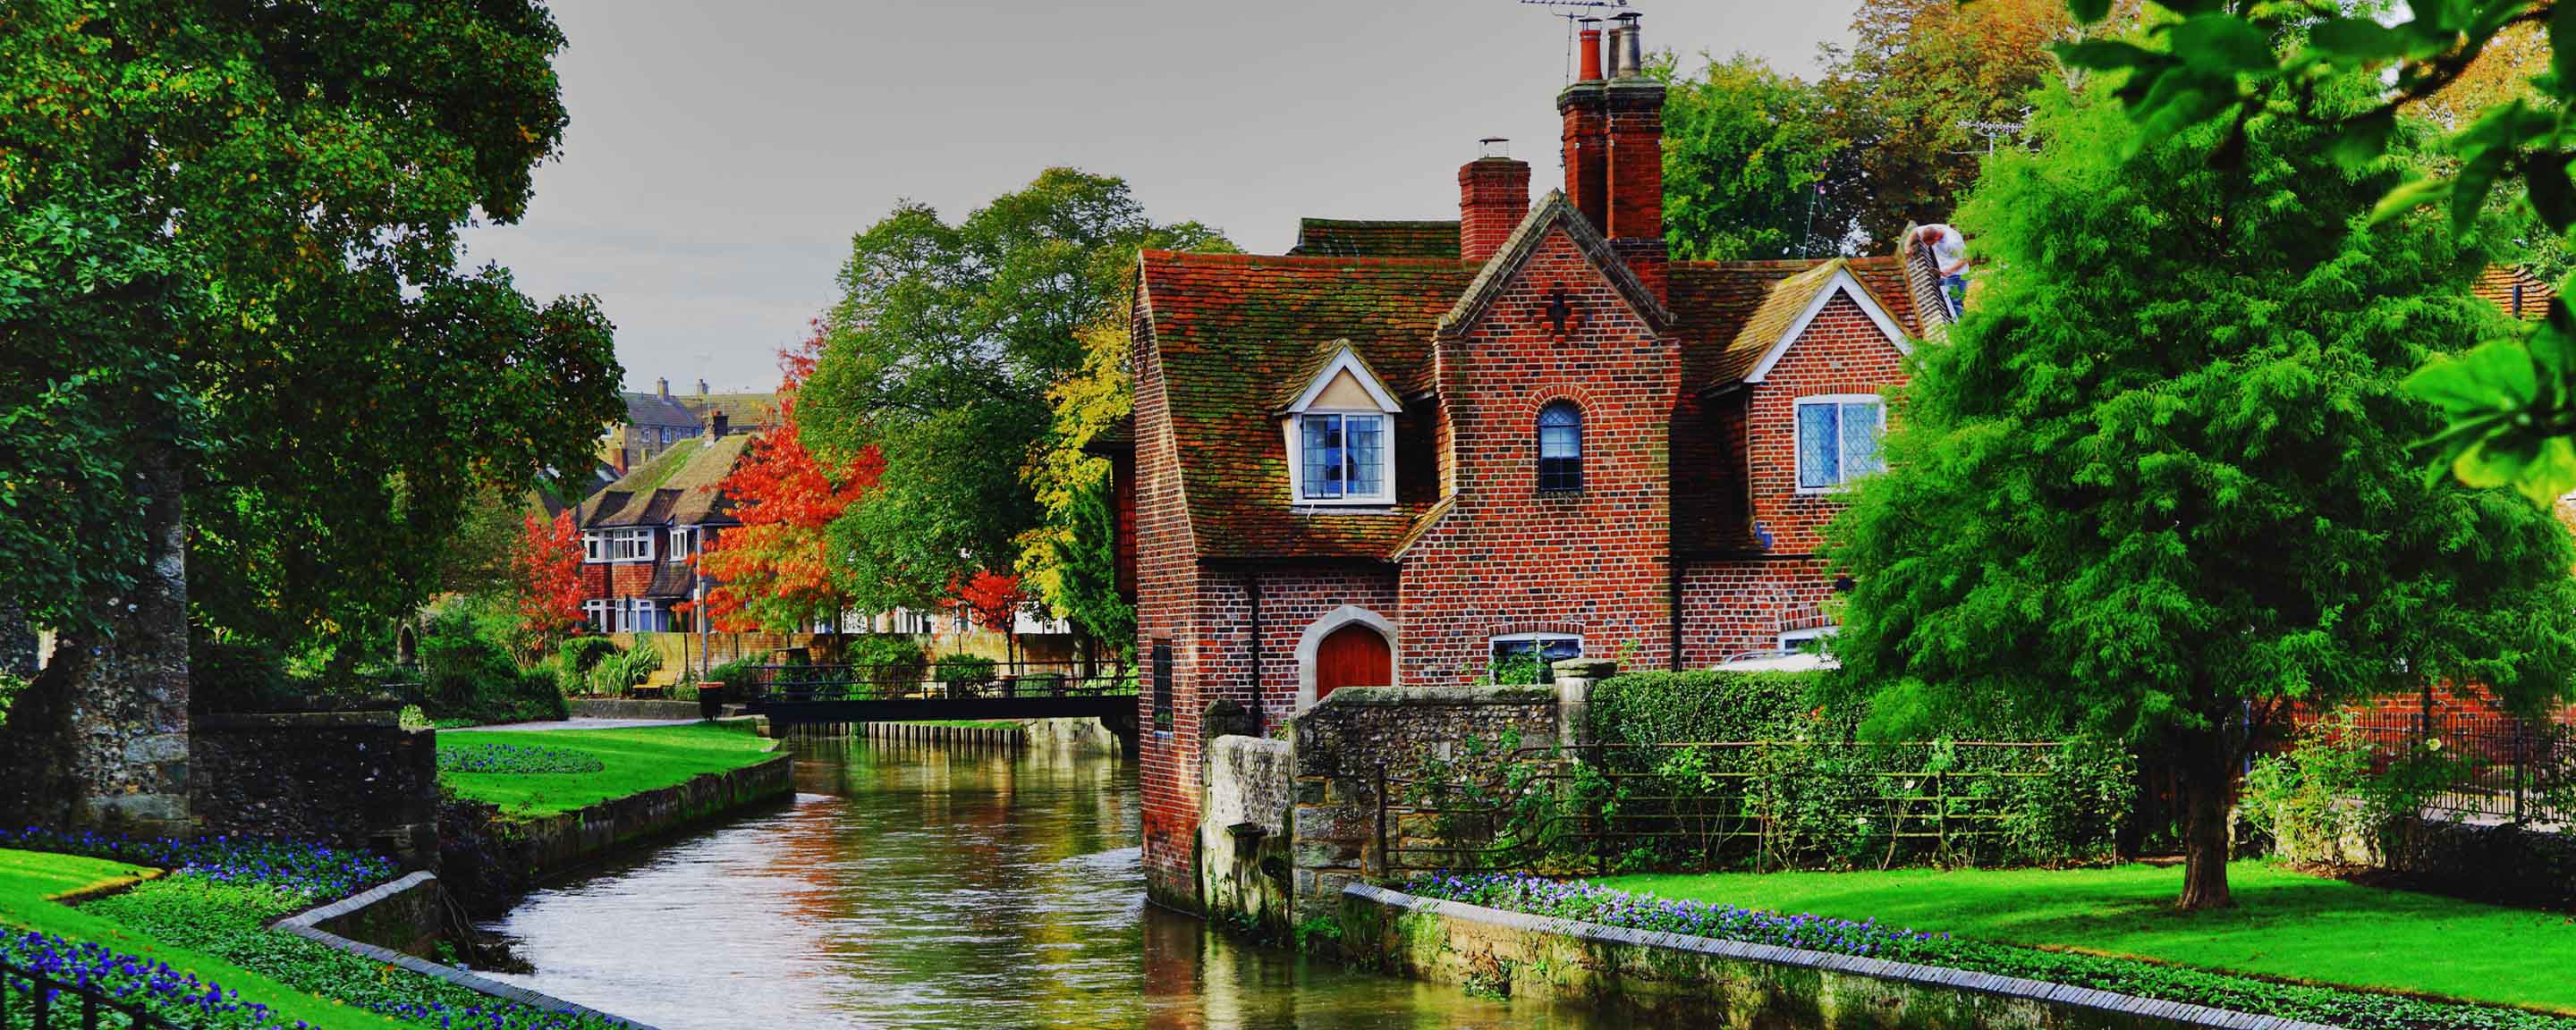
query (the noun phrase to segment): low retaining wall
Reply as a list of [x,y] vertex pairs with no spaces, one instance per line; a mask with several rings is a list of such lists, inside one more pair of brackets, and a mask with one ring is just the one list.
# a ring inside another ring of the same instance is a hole
[[1032,749],[1064,750],[1080,753],[1116,754],[1123,748],[1119,738],[1096,718],[1051,718],[1021,720],[1026,746]]
[[721,773],[703,774],[681,784],[611,800],[563,814],[512,821],[517,838],[504,845],[507,855],[532,879],[542,879],[601,859],[622,844],[664,834],[759,801],[792,795],[792,756],[781,753],[754,765]]
[[438,856],[438,791],[434,731],[402,729],[396,712],[366,712],[210,715],[197,720],[192,733],[191,801],[203,832],[298,839],[372,850],[396,859],[404,868],[427,868]]
[[2029,980],[1860,957],[1622,928],[1509,912],[1354,884],[1341,892],[1339,946],[1347,957],[1396,974],[1506,994],[1617,1001],[1652,1013],[1659,1024],[1703,1021],[1730,1026],[1792,1026],[1817,1030],[1974,1030],[2326,1030],[2330,1027]]
[[1200,822],[1198,848],[1199,894],[1208,911],[1272,935],[1288,931],[1292,924],[1292,844],[1290,812],[1295,780],[1295,753],[1288,741],[1231,735],[1214,738],[1205,755],[1206,806]]
[[484,994],[545,1011],[596,1018],[640,1030],[655,1028],[554,997],[486,978],[462,969],[434,962],[361,934],[384,933],[398,936],[411,932],[425,917],[433,940],[437,932],[440,891],[436,876],[422,871],[346,899],[290,916],[274,924],[274,928],[339,950],[432,977]]

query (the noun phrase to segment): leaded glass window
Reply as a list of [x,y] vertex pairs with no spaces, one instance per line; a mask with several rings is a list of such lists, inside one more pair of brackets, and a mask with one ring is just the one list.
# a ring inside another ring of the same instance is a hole
[[1384,415],[1311,413],[1300,416],[1300,498],[1304,500],[1391,500],[1387,479],[1387,419]]
[[1797,465],[1798,487],[1802,490],[1831,490],[1883,469],[1879,441],[1883,425],[1883,403],[1877,398],[1825,397],[1800,399],[1796,406]]
[[1582,489],[1581,434],[1581,410],[1571,401],[1557,401],[1543,408],[1538,419],[1539,449],[1538,488],[1543,491],[1575,491]]

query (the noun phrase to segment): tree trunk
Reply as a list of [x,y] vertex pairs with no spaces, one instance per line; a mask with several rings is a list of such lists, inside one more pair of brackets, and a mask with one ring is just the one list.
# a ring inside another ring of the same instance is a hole
[[2179,907],[2185,910],[2225,909],[2234,906],[2227,880],[2227,864],[2230,857],[2230,825],[2234,772],[2232,755],[2222,727],[2180,735],[2176,767],[2184,805],[2185,884]]

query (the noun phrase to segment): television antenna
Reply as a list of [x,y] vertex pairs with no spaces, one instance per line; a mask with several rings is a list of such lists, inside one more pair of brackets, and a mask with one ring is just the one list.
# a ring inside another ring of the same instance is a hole
[[1565,81],[1572,82],[1574,50],[1578,34],[1578,23],[1585,20],[1601,21],[1603,11],[1624,11],[1630,8],[1628,0],[1517,0],[1521,5],[1543,7],[1566,21]]

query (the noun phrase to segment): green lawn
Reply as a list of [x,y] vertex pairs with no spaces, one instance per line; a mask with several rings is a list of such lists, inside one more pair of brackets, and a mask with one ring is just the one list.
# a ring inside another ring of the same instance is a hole
[[758,737],[747,723],[696,723],[686,725],[574,731],[441,731],[437,738],[441,750],[485,744],[582,751],[598,758],[605,768],[588,773],[441,773],[441,782],[465,798],[495,803],[512,815],[553,815],[611,799],[683,783],[696,776],[752,765],[769,757],[776,742]]
[[2292,980],[2372,988],[2576,1012],[2576,920],[2564,914],[2503,908],[2429,895],[2376,889],[2301,874],[2263,862],[2239,862],[2230,868],[2237,909],[2189,915],[2172,909],[2183,879],[2180,867],[2138,865],[2082,870],[1989,870],[1625,876],[1600,881],[1627,890],[1766,910],[1886,923],[1984,940],[2115,954]]
[[46,899],[138,878],[150,871],[123,862],[0,849],[0,924],[102,945],[115,951],[154,959],[265,1004],[288,1017],[323,1027],[389,1030],[405,1025],[308,994],[200,952],[164,944],[109,920]]

